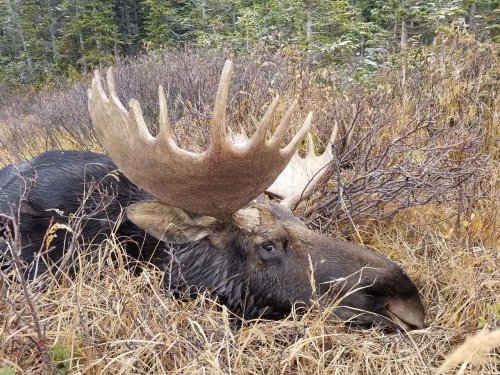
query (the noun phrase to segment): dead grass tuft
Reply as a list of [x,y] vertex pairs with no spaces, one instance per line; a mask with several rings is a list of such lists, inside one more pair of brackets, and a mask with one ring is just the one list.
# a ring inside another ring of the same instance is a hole
[[465,342],[448,355],[444,363],[443,363],[435,374],[441,374],[445,372],[458,364],[463,363],[460,370],[461,373],[468,363],[473,363],[490,362],[500,364],[500,356],[497,354],[489,353],[494,349],[500,347],[500,330],[493,331],[481,331],[472,336],[467,338]]

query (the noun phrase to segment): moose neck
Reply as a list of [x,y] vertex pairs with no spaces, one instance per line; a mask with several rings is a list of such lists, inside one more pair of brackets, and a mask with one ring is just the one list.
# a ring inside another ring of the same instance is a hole
[[245,252],[237,239],[228,247],[221,248],[214,246],[207,238],[197,242],[167,247],[155,260],[155,264],[165,271],[165,288],[189,295],[201,292],[208,291],[218,297],[220,302],[228,307],[234,313],[248,319],[257,317],[276,318],[281,318],[289,312],[290,306],[283,306],[277,309],[272,307],[271,301],[267,301],[259,290],[254,287],[251,276],[245,268],[246,258]]
[[223,304],[227,305],[232,311],[239,312],[239,305],[242,299],[243,274],[241,265],[235,259],[236,254],[232,254],[230,249],[221,249],[211,244],[209,240],[205,239],[201,241],[179,245],[168,246],[155,260],[156,264],[165,271],[165,288],[172,290],[179,291],[184,294],[192,294],[207,291],[218,296]]

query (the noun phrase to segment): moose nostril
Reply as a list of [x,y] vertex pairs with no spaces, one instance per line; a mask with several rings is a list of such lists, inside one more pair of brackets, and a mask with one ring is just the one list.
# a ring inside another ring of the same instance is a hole
[[425,328],[425,311],[423,306],[420,300],[410,299],[390,299],[386,306],[386,309],[394,320],[399,324],[403,323],[403,327],[410,329],[420,329]]

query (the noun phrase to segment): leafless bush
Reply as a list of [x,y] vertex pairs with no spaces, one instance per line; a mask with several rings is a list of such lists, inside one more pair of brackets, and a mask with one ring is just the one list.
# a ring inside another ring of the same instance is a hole
[[[114,67],[115,78],[120,98],[125,104],[133,97],[140,102],[147,122],[154,134],[158,112],[158,84],[165,88],[168,98],[170,116],[174,124],[179,142],[189,147],[194,147],[197,140],[200,144],[204,139],[221,70],[227,56],[200,53],[172,51],[137,58],[118,61]],[[0,107],[0,123],[5,128],[0,143],[6,152],[0,161],[5,163],[28,158],[48,149],[59,148],[93,148],[96,143],[87,109],[86,89],[90,86],[90,76],[82,82],[69,86],[17,96]],[[231,89],[232,99],[228,109],[228,123],[250,124],[249,114],[258,114],[262,112],[262,108],[277,92],[297,95],[303,92],[303,80],[294,80],[291,74],[296,74],[301,67],[292,66],[292,62],[278,56],[266,55],[258,58],[252,57],[234,58],[237,69]],[[202,147],[207,145],[197,144]]]
[[347,118],[348,126],[344,126],[346,136],[353,134],[348,145],[340,143],[336,146],[337,156],[334,162],[334,173],[328,185],[324,187],[323,194],[305,214],[323,227],[346,220],[386,219],[392,217],[402,209],[418,205],[463,201],[467,203],[487,196],[487,192],[479,192],[473,188],[492,171],[488,163],[489,157],[480,151],[485,139],[481,129],[468,129],[430,128],[431,122],[421,114],[425,104],[418,108],[414,116],[401,126],[399,131],[394,131],[394,119],[388,102],[383,105],[379,100],[377,108],[362,108],[361,103],[354,107],[354,112]]
[[376,81],[377,88],[369,92],[357,90],[354,84],[348,92],[339,93],[333,88],[331,111],[342,126],[344,137],[335,147],[334,173],[328,184],[323,187],[322,194],[305,213],[317,228],[327,229],[330,225],[391,218],[405,208],[428,204],[447,204],[454,208],[456,218],[482,199],[498,199],[498,193],[490,185],[481,187],[483,182],[491,178],[498,152],[499,138],[492,140],[499,131],[496,116],[499,107],[498,78],[495,82],[495,70],[498,60],[492,51],[475,43],[464,46],[459,43],[444,47],[437,47],[417,56],[403,56],[397,69],[382,69]]

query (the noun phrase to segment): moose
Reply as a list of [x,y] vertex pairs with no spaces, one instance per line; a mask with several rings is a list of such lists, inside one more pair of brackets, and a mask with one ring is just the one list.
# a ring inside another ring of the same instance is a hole
[[[308,228],[290,211],[302,198],[308,196],[331,164],[333,142],[337,134],[336,127],[324,152],[317,156],[310,132],[312,113],[307,115],[303,124],[284,148],[288,125],[297,105],[296,100],[284,114],[273,132],[270,127],[280,98],[276,96],[250,137],[242,129],[236,132],[226,126],[226,114],[233,64],[228,59],[224,66],[214,104],[210,144],[206,151],[198,153],[185,150],[174,142],[163,87],[159,87],[159,128],[156,138],[148,131],[139,103],[132,99],[127,110],[118,97],[111,68],[107,72],[107,92],[103,87],[101,77],[97,71],[88,92],[88,106],[93,126],[107,155],[81,151],[48,151],[30,160],[0,169],[0,259],[4,270],[9,264],[9,256],[15,249],[11,242],[16,229],[20,256],[25,266],[25,274],[33,278],[62,268],[77,271],[75,248],[97,246],[112,234],[118,238],[131,259],[153,263],[165,272],[165,288],[183,291],[208,291],[236,314],[245,318],[283,318],[297,305],[305,306],[317,297],[338,301],[335,311],[337,317],[363,326],[376,324],[391,329],[411,330],[425,327],[425,309],[418,290],[408,275],[394,262],[364,247],[319,234]],[[307,135],[308,149],[304,158],[296,151]],[[80,230],[72,232],[65,229],[70,220],[79,220]],[[57,235],[48,239],[47,232],[55,230]],[[69,246],[73,240],[82,246]]]

